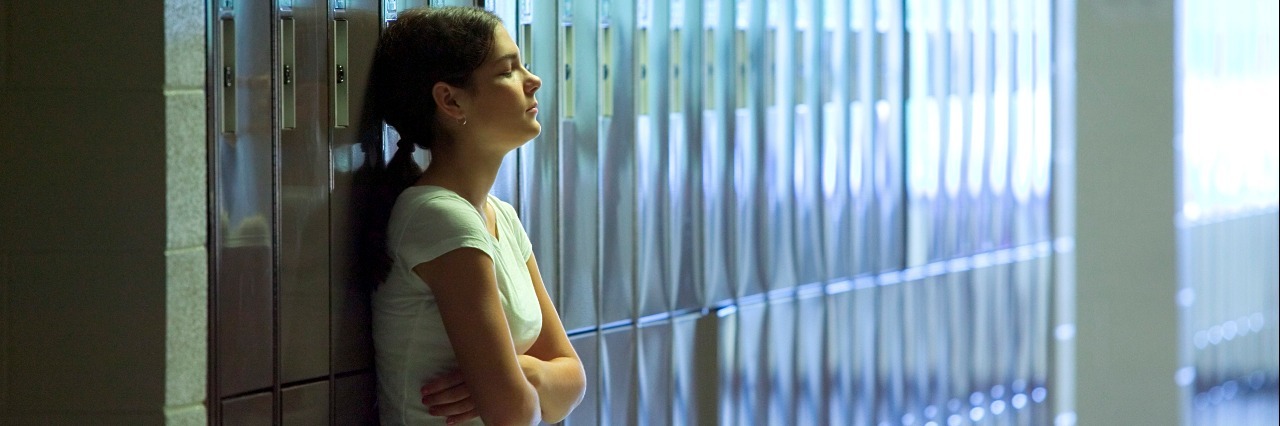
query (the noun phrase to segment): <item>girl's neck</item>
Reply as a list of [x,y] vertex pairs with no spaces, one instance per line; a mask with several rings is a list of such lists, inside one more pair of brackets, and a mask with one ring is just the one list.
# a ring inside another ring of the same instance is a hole
[[446,149],[432,149],[431,158],[427,168],[417,182],[418,185],[429,185],[438,186],[456,192],[478,209],[482,208],[495,181],[505,153],[490,153],[483,155],[476,153],[469,155]]

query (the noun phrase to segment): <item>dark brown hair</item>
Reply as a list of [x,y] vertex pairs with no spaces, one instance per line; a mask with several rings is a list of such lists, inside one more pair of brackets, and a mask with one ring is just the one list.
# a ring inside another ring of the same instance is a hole
[[373,59],[369,89],[372,93],[373,112],[400,134],[401,138],[425,149],[431,149],[440,136],[435,117],[436,105],[432,96],[432,87],[440,81],[457,87],[470,87],[471,75],[488,57],[494,44],[494,30],[502,24],[497,16],[483,9],[471,7],[442,7],[429,9],[410,9],[401,12],[382,34]]
[[[429,150],[442,140],[443,132],[436,116],[437,105],[431,92],[436,83],[443,82],[456,87],[470,88],[472,76],[488,57],[494,44],[494,32],[503,23],[496,15],[483,9],[472,7],[441,7],[426,9],[408,9],[400,12],[381,34],[372,60],[361,132],[366,158],[355,201],[361,236],[358,242],[359,274],[376,283],[386,280],[391,261],[386,252],[386,230],[391,210],[398,195],[420,177],[422,171],[411,156],[415,146]],[[383,153],[380,128],[383,122],[395,129],[401,137],[394,155],[385,164],[381,161]]]

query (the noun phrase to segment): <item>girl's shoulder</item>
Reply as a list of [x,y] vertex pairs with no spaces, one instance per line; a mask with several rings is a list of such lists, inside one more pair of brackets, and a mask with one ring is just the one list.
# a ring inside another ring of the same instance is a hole
[[488,194],[488,200],[500,214],[510,220],[519,222],[519,217],[513,205],[503,200],[492,194]]
[[454,192],[444,188],[427,186],[412,186],[400,194],[391,213],[390,222],[394,229],[397,225],[403,226],[450,227],[471,228],[476,227],[484,229],[479,214],[471,204]]

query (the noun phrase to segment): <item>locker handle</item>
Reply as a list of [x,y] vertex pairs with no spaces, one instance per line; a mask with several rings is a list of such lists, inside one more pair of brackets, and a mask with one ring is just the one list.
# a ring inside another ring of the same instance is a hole
[[296,86],[294,82],[294,71],[296,67],[296,52],[294,19],[290,17],[281,17],[280,22],[280,61],[282,65],[281,76],[281,121],[280,125],[282,130],[294,129],[296,125]]
[[222,74],[223,82],[219,98],[221,102],[221,133],[235,133],[236,127],[236,86],[235,82],[236,74],[235,27],[233,18],[223,17],[220,22]]
[[348,74],[349,67],[348,58],[348,21],[344,19],[334,19],[333,24],[333,48],[334,68],[332,84],[332,101],[333,127],[338,128],[347,128],[350,124]]

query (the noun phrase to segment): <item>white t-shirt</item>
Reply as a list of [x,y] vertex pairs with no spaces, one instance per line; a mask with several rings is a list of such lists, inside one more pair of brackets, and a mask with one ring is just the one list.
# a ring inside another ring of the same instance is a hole
[[[378,287],[372,297],[373,333],[379,392],[378,401],[381,423],[385,425],[443,425],[445,418],[430,415],[421,401],[420,389],[428,380],[457,368],[456,358],[447,336],[432,291],[411,268],[458,248],[469,247],[481,250],[492,258],[502,305],[517,353],[524,353],[539,336],[542,324],[542,314],[526,263],[532,254],[532,246],[512,206],[489,194],[488,200],[496,214],[498,237],[494,238],[487,230],[483,215],[469,202],[451,190],[434,186],[413,186],[405,190],[396,201],[389,220],[387,242],[392,265],[387,281]],[[478,419],[468,424],[481,424]]]

